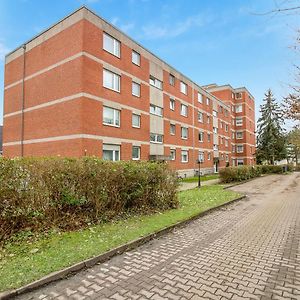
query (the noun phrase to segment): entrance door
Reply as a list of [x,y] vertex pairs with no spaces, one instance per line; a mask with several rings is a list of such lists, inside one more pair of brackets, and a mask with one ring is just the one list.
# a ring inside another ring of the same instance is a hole
[[214,173],[218,173],[218,166],[219,162],[217,161],[215,161],[214,164]]

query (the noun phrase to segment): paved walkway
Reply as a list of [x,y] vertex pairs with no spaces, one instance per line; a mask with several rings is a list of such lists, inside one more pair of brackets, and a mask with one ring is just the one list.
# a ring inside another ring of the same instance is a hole
[[[181,182],[179,188],[180,191],[192,189],[197,187],[198,186],[198,182]],[[212,185],[217,184],[221,181],[218,179],[212,179],[210,180],[204,181],[202,182],[201,180],[201,186]]]
[[274,175],[260,178],[233,188],[235,190],[248,193],[249,198],[213,212],[167,235],[142,246],[137,249],[116,257],[105,263],[96,266],[67,279],[52,284],[26,295],[22,295],[21,299],[176,299],[300,299],[300,256],[299,252],[300,232],[300,173],[291,175]]

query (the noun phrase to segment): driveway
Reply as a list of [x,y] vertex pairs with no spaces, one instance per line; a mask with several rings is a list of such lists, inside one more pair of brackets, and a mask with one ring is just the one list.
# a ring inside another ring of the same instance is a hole
[[54,283],[28,294],[20,296],[24,299],[176,299],[300,299],[300,255],[299,251],[300,231],[300,172],[290,175],[271,175],[231,188],[248,195],[247,199],[215,211],[190,223],[186,226],[122,255],[115,257],[106,263],[98,265],[67,279]]

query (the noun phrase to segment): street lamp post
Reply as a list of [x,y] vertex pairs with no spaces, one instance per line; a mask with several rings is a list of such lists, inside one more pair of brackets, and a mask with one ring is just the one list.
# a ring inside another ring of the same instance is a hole
[[201,180],[200,176],[201,170],[201,163],[202,161],[200,156],[198,160],[197,159],[198,167],[198,188],[202,187],[201,186]]

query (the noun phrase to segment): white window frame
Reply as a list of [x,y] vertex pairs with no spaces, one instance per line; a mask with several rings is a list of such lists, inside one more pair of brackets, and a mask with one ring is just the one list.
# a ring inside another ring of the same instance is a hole
[[[188,163],[188,162],[189,156],[188,158],[189,154],[188,156],[188,150],[181,150],[181,162],[184,163]],[[182,159],[185,157],[186,157],[186,159]]]
[[[105,106],[103,106],[103,111],[102,115],[103,119],[103,125],[115,127],[120,127],[121,125],[121,111],[117,109],[111,107]],[[113,112],[113,114],[112,123],[106,122],[104,117],[105,111],[106,109],[114,111]]]
[[[141,95],[141,85],[139,83],[132,81],[132,95],[136,97],[140,97]],[[137,87],[137,94],[134,90],[134,87]]]
[[197,95],[198,101],[198,102],[202,104],[203,102],[203,96],[199,91]]
[[211,152],[208,152],[207,155],[207,160],[211,160]]
[[[170,135],[176,135],[176,125],[175,124],[171,124],[170,122]],[[171,129],[174,128],[174,131]]]
[[161,144],[163,143],[163,136],[162,134],[150,133],[150,143]]
[[235,125],[238,126],[243,126],[243,119],[241,118],[236,118],[235,121]]
[[175,109],[175,99],[174,98],[170,98],[170,110],[174,111]]
[[151,114],[162,117],[163,115],[163,108],[160,107],[153,104],[150,104],[150,114]]
[[188,115],[188,106],[184,104],[181,104],[181,107],[180,112],[181,116],[183,116],[187,117]]
[[243,153],[244,151],[244,146],[242,145],[236,145],[236,153]]
[[227,124],[225,124],[225,132],[228,132],[229,128],[229,125]]
[[244,165],[244,159],[236,159],[236,164],[237,166],[242,165]]
[[228,139],[225,139],[225,147],[228,147],[229,144]]
[[238,113],[242,113],[243,112],[243,108],[242,104],[238,104],[240,105],[235,105],[235,112]]
[[138,51],[132,50],[132,63],[138,66],[140,66],[141,61],[141,57],[140,53],[136,52]]
[[[106,69],[103,69],[103,86],[106,88],[120,93],[121,85],[121,76],[113,72]],[[112,76],[112,81],[110,85],[107,85],[108,79],[107,75],[108,76]]]
[[198,112],[198,122],[203,123],[203,112],[199,111]]
[[[132,149],[132,160],[140,160],[141,156],[141,147],[139,146],[134,146],[133,144]],[[134,157],[134,149],[137,149],[138,151],[138,157]]]
[[199,142],[204,142],[204,132],[200,131],[199,130],[198,137]]
[[[112,152],[112,160],[110,161],[119,161],[121,158],[121,147],[119,145],[103,144],[102,153],[102,159],[104,159],[104,152],[107,151]],[[118,156],[117,154],[118,152]]]
[[236,94],[235,92],[235,99],[242,99],[242,93],[241,92],[237,92]]
[[183,127],[182,125],[181,130],[181,138],[186,140],[187,138],[188,140],[188,127]]
[[[121,54],[121,42],[112,36],[104,32],[103,35],[103,49],[108,52],[117,57],[120,58]],[[110,49],[106,43],[109,39],[112,43],[112,49]]]
[[210,99],[208,98],[206,98],[206,105],[209,106],[210,104]]
[[151,75],[150,74],[149,83],[150,85],[155,87],[161,90],[163,89],[163,82],[160,80]]
[[175,86],[175,76],[174,75],[170,73],[169,76],[169,83],[171,86]]
[[216,117],[218,116],[218,114],[216,110],[213,110],[213,116]]
[[180,83],[180,92],[186,95],[187,95],[188,88],[187,84],[182,81]]
[[218,128],[217,127],[213,127],[213,132],[214,134],[218,134]]
[[170,159],[173,161],[177,160],[176,159],[176,149],[170,149]]
[[236,134],[236,139],[243,139],[243,132],[241,131],[237,131]]
[[[133,112],[132,117],[132,127],[135,128],[140,128],[141,126],[141,116],[137,114],[134,114]],[[135,125],[134,122],[134,118],[137,117],[138,123],[138,125]]]

